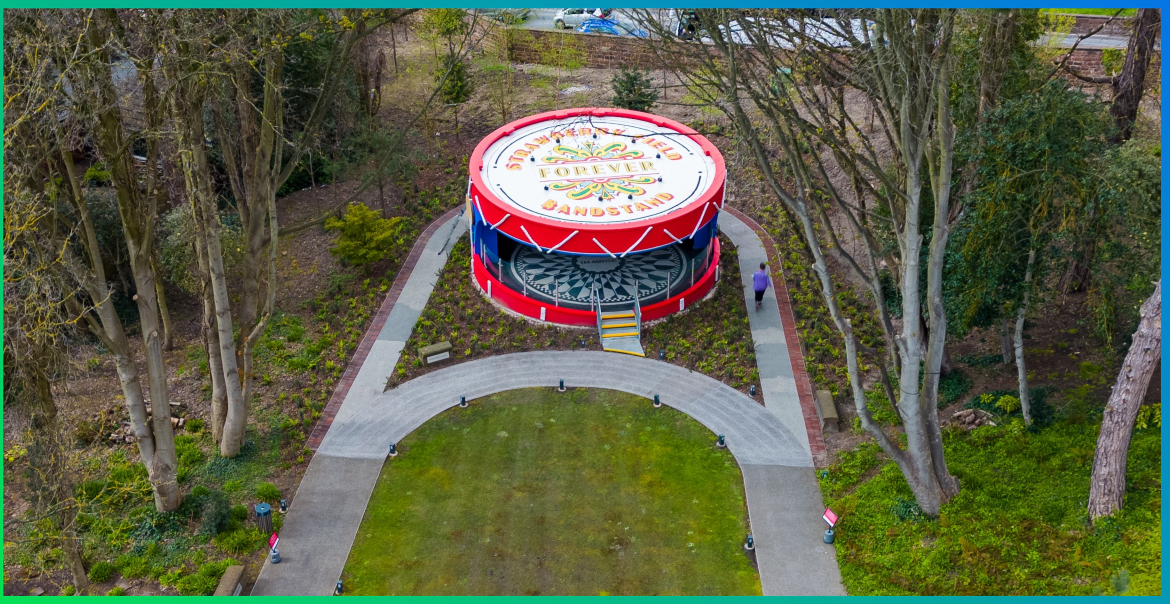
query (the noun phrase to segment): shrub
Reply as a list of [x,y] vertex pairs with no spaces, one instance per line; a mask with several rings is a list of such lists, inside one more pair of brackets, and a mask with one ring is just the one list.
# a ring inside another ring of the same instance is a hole
[[393,252],[404,244],[402,234],[403,226],[401,218],[383,219],[378,212],[360,203],[354,203],[349,206],[346,214],[342,219],[330,218],[325,225],[326,230],[339,232],[337,243],[330,251],[336,256],[351,265],[358,266],[385,259],[391,256]]
[[78,489],[78,497],[83,501],[92,501],[98,498],[105,489],[107,485],[106,481],[99,479],[95,479],[84,482]]
[[111,578],[116,570],[113,564],[108,561],[103,560],[95,563],[90,569],[88,575],[89,580],[94,583],[105,583]]
[[176,581],[175,586],[180,595],[189,596],[208,596],[213,594],[219,582],[227,568],[232,565],[239,564],[236,560],[229,558],[220,561],[204,564],[199,570]]
[[260,533],[259,529],[254,526],[230,532],[218,534],[215,538],[215,545],[221,550],[234,555],[246,555],[258,549],[266,543],[266,536]]
[[112,177],[110,171],[106,170],[104,164],[95,164],[87,169],[83,178],[84,183],[91,186],[108,186],[111,182]]
[[1004,395],[997,400],[995,406],[1006,414],[1012,413],[1021,408],[1021,404],[1019,398],[1011,395]]
[[203,420],[199,419],[189,419],[185,424],[185,429],[193,434],[198,434],[202,433],[204,426]]
[[114,563],[115,567],[124,578],[129,579],[133,579],[145,576],[150,572],[150,566],[146,556],[136,556],[129,554],[124,554],[116,559]]
[[267,482],[265,482],[256,487],[254,494],[258,500],[268,502],[275,502],[281,500],[281,492],[274,484]]
[[61,595],[66,596],[73,596],[76,592],[75,587],[71,584],[66,585],[62,591]]
[[645,72],[624,67],[621,72],[613,77],[612,84],[614,95],[611,100],[613,106],[626,109],[641,111],[649,111],[658,99],[658,93],[649,77]]
[[242,522],[248,518],[248,507],[242,504],[240,504],[231,508],[230,515],[231,520]]
[[120,587],[115,587],[106,592],[106,596],[126,596],[125,591]]

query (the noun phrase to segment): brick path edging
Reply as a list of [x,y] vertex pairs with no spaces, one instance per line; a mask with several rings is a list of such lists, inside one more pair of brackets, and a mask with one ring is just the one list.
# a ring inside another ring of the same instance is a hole
[[761,240],[772,267],[772,279],[775,289],[778,306],[792,367],[799,400],[812,454],[818,465],[822,465],[827,462],[827,452],[815,404],[811,382],[809,378],[795,325],[794,314],[782,270],[782,264],[774,243],[769,234],[751,218],[737,209],[726,206],[722,210],[728,212],[749,226]]
[[395,278],[393,283],[337,385],[329,401],[315,425],[305,445],[311,451],[316,452],[348,393],[356,377],[386,322],[427,244],[437,229],[461,211],[464,206],[457,206],[435,220],[420,234]]

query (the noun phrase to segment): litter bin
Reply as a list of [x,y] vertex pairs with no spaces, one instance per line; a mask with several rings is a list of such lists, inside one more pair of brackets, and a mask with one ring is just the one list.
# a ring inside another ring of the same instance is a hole
[[271,508],[270,504],[266,503],[260,503],[255,506],[255,511],[257,519],[257,525],[262,533],[266,535],[270,535],[274,532],[273,528]]

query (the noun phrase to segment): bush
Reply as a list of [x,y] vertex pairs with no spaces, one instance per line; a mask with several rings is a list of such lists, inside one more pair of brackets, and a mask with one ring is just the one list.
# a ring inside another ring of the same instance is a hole
[[202,433],[204,426],[203,420],[199,419],[189,419],[185,424],[185,429],[193,434],[198,434]]
[[215,538],[216,547],[230,554],[237,555],[246,555],[262,547],[266,542],[266,535],[261,534],[257,527],[249,527],[230,532],[218,534]]
[[273,502],[278,502],[281,498],[282,493],[276,486],[271,483],[265,482],[255,488],[254,495],[258,500],[272,503]]
[[180,595],[187,596],[208,596],[213,594],[220,580],[228,567],[240,563],[234,559],[229,558],[219,561],[205,564],[196,572],[181,578],[175,582],[175,586]]
[[242,504],[240,504],[231,508],[230,515],[231,520],[242,522],[248,518],[248,507]]
[[66,596],[73,596],[76,592],[75,587],[71,584],[64,586],[61,595]]
[[645,72],[623,67],[621,72],[613,78],[612,83],[614,94],[611,100],[613,106],[626,109],[641,111],[649,111],[658,99],[658,93],[649,77]]
[[106,592],[105,596],[126,596],[125,591],[120,587],[115,587]]
[[149,562],[145,556],[136,556],[129,554],[124,554],[116,559],[114,564],[119,573],[126,579],[133,579],[145,576],[149,573],[150,569]]
[[106,170],[104,164],[95,164],[87,169],[84,175],[83,180],[84,184],[92,186],[107,186],[111,183],[112,177],[110,171]]
[[339,235],[336,246],[329,251],[348,264],[359,266],[388,258],[398,249],[404,245],[402,234],[403,226],[401,218],[383,219],[378,212],[360,203],[354,203],[349,206],[346,214],[342,219],[330,218],[325,225],[326,231],[338,231]]
[[88,575],[89,580],[94,583],[105,583],[111,578],[116,570],[113,564],[103,560],[95,563],[90,569]]
[[216,535],[224,529],[230,520],[229,500],[226,494],[221,491],[208,491],[204,497],[201,513],[202,521],[199,533],[207,535]]
[[106,481],[99,479],[93,479],[85,482],[78,487],[78,497],[83,501],[92,501],[98,498],[103,492],[107,485]]

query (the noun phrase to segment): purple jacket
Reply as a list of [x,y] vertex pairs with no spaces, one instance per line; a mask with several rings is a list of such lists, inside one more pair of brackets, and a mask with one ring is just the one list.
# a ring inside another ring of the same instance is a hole
[[753,279],[754,291],[758,292],[766,290],[771,280],[766,270],[759,270],[753,274]]

